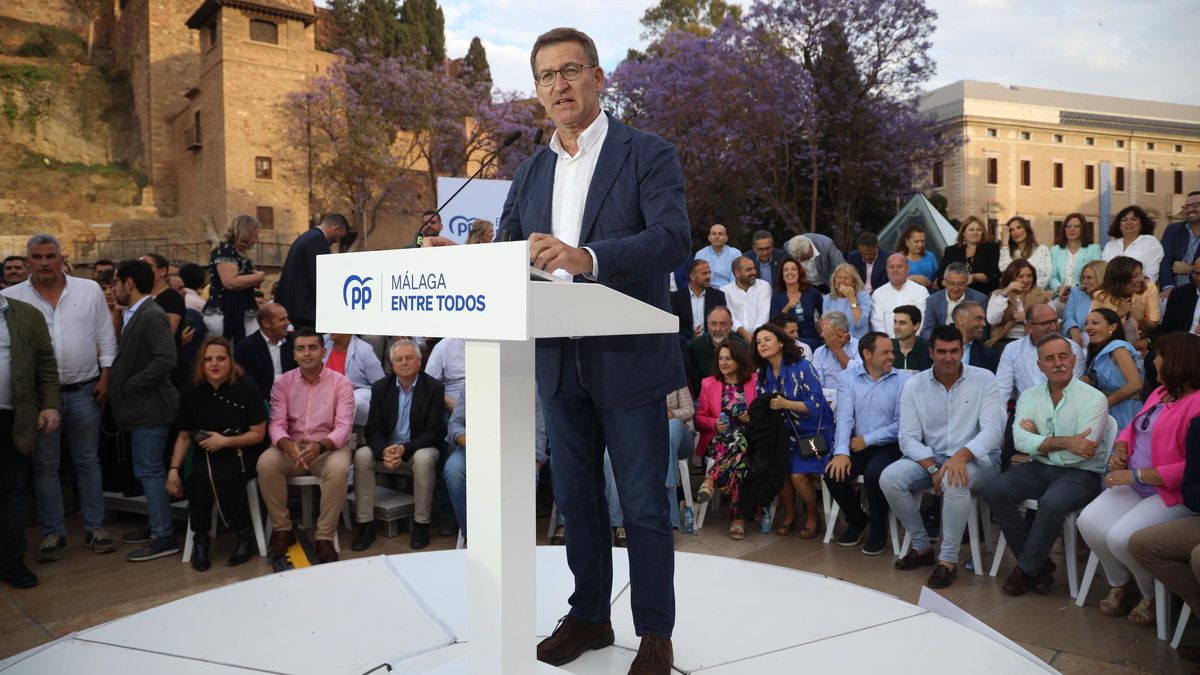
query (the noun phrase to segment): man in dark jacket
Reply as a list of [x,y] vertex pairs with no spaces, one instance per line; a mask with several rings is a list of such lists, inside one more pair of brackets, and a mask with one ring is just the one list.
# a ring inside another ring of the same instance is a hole
[[413,475],[414,513],[411,541],[412,549],[423,549],[429,544],[429,532],[438,460],[445,445],[446,428],[445,393],[441,383],[421,372],[421,353],[416,343],[408,339],[398,339],[390,346],[389,357],[396,375],[383,378],[373,384],[370,409],[364,431],[367,446],[358,448],[354,454],[356,514],[356,527],[352,547],[355,551],[366,550],[374,539],[373,513],[376,465],[381,464],[386,471]]
[[51,433],[58,427],[60,402],[57,364],[47,326],[41,313],[29,304],[0,295],[0,579],[19,589],[37,586],[38,578],[22,561],[26,549],[25,516],[30,488],[30,455],[34,448],[37,432]]
[[672,313],[679,317],[679,331],[681,336],[688,341],[701,335],[704,331],[704,323],[709,311],[716,306],[726,306],[725,293],[711,286],[712,269],[707,260],[695,259],[689,264],[688,275],[688,286],[671,293]]
[[855,267],[863,280],[865,289],[870,292],[888,283],[885,263],[892,252],[879,248],[877,236],[873,233],[865,232],[858,237],[856,250],[851,252],[847,257],[847,262]]
[[241,340],[236,346],[234,352],[234,359],[255,382],[264,399],[269,401],[275,377],[298,367],[293,354],[293,335],[287,332],[289,318],[287,310],[279,303],[268,303],[259,309],[257,318],[260,329]]
[[1190,283],[1178,285],[1172,292],[1168,298],[1162,321],[1158,328],[1156,335],[1160,337],[1167,334],[1177,332],[1192,332],[1200,334],[1200,313],[1197,313],[1197,308],[1200,303],[1200,259],[1192,265],[1189,277]]
[[298,330],[305,327],[315,327],[316,301],[316,256],[331,253],[331,245],[336,244],[350,233],[349,221],[341,214],[333,213],[324,217],[319,226],[299,236],[291,245],[278,283],[275,300],[287,309],[294,327]]
[[175,420],[178,407],[178,393],[169,378],[176,365],[175,341],[166,314],[149,294],[154,284],[154,273],[147,263],[138,259],[124,264],[117,270],[114,289],[118,304],[126,307],[117,355],[110,370],[110,403],[114,419],[121,430],[130,432],[134,476],[142,482],[151,526],[145,529],[126,533],[121,539],[128,544],[148,544],[129,553],[127,559],[134,562],[149,560],[174,554],[179,551],[171,520],[170,501],[165,488],[166,472],[164,457],[169,427]]

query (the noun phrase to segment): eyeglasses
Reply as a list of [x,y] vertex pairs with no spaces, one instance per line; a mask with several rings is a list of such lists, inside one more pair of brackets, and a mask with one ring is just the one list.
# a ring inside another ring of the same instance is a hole
[[1200,202],[1195,202],[1191,203],[1186,203],[1183,208],[1185,210],[1200,209]]
[[1054,324],[1058,323],[1059,319],[1056,318],[1045,321],[1037,322],[1029,322],[1028,325],[1033,326],[1048,327]]
[[535,75],[535,80],[539,86],[551,86],[555,81],[556,75],[561,74],[564,80],[571,81],[579,79],[585,70],[596,67],[595,65],[587,65],[575,63],[568,63],[561,68],[556,70],[552,69],[541,71]]

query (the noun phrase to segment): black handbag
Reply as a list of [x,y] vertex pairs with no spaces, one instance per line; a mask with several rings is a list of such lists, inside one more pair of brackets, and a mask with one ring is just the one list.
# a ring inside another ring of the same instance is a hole
[[818,428],[817,433],[802,437],[797,431],[791,416],[787,411],[781,411],[784,417],[792,431],[792,435],[797,438],[798,451],[802,459],[821,458],[828,454],[829,450],[826,438],[820,433],[823,420],[818,416]]

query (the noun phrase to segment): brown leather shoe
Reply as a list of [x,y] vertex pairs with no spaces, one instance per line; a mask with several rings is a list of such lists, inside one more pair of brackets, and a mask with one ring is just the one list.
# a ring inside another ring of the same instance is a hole
[[269,545],[268,552],[269,557],[276,558],[285,555],[289,547],[296,542],[295,534],[290,530],[277,530],[272,533]]
[[671,675],[673,660],[673,649],[671,640],[656,635],[648,634],[642,637],[639,650],[628,672],[629,675]]
[[318,564],[324,564],[338,561],[339,557],[331,540],[318,540],[315,541],[315,552]]
[[931,588],[936,589],[941,589],[949,587],[955,581],[957,574],[957,565],[949,567],[942,564],[937,564],[934,569],[929,578],[926,585]]
[[615,636],[609,619],[599,623],[587,622],[575,619],[568,615],[560,620],[551,636],[541,641],[537,646],[537,659],[553,666],[559,666],[573,661],[586,651],[600,649],[614,644]]
[[914,550],[910,549],[904,557],[896,560],[894,565],[895,569],[905,571],[916,569],[920,567],[933,565],[937,562],[933,549],[920,554]]
[[1056,569],[1056,565],[1047,559],[1034,582],[1033,590],[1038,593],[1044,595],[1050,591],[1054,583],[1053,573]]
[[1002,592],[1007,595],[1014,596],[1021,596],[1025,594],[1030,590],[1033,579],[1018,567],[1015,568],[1002,586]]

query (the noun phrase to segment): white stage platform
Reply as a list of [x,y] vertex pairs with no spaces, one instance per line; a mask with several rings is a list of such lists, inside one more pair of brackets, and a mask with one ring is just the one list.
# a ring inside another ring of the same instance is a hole
[[[85,672],[103,674],[151,673],[194,674],[296,673],[333,674],[386,673],[441,675],[488,672],[470,666],[466,551],[442,551],[366,558],[274,574],[208,591],[89,629],[0,662],[4,675]],[[846,672],[928,673],[940,663],[959,673],[1041,673],[1047,670],[1025,656],[952,621],[882,593],[818,575],[728,558],[676,553],[677,622],[674,643],[676,671],[720,675]],[[638,646],[630,615],[627,560],[623,549],[614,549],[613,619],[616,645],[584,656],[560,669],[539,664],[539,673],[625,674]],[[566,609],[572,583],[562,547],[538,548],[538,594],[536,608],[538,636],[548,635]]]

